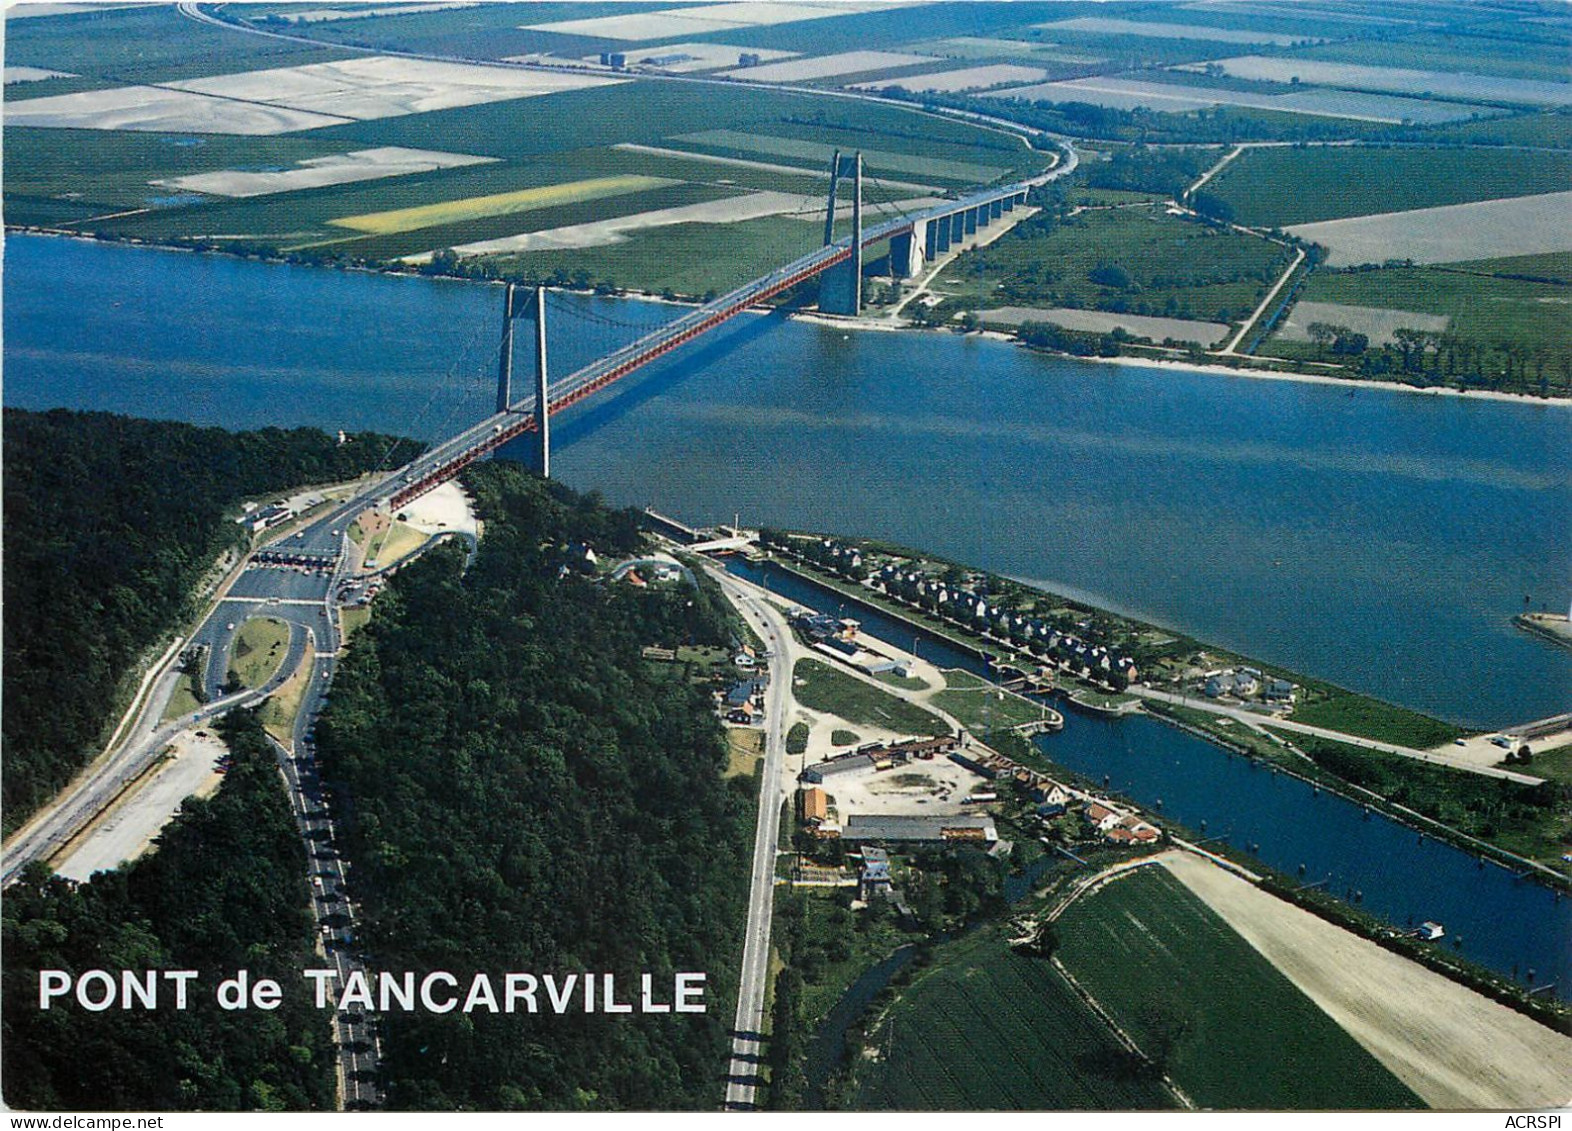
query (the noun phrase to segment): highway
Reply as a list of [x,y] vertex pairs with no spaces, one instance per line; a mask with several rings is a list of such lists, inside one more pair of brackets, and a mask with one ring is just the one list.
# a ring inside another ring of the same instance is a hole
[[757,595],[759,591],[715,566],[705,571],[721,585],[724,593],[763,640],[769,654],[769,688],[766,709],[765,744],[744,947],[725,1102],[727,1110],[755,1110],[758,1072],[763,1060],[763,1012],[767,987],[777,851],[782,804],[788,795],[784,775],[786,727],[791,706],[792,653],[790,632],[782,615]]

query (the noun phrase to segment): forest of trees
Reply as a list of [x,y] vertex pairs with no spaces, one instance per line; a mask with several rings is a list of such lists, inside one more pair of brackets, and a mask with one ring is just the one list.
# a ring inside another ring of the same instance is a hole
[[648,971],[668,987],[674,970],[708,974],[707,1014],[389,1014],[382,1019],[383,1068],[389,1107],[429,1109],[714,1109],[720,1101],[742,939],[755,782],[723,779],[724,743],[707,695],[680,667],[643,661],[642,645],[726,644],[731,629],[722,601],[712,588],[614,586],[583,568],[582,543],[605,561],[636,551],[641,541],[632,511],[616,512],[501,461],[467,471],[487,533],[466,573],[461,551],[435,550],[394,579],[342,665],[316,733],[323,772],[342,820],[363,913],[358,940],[376,969],[474,971],[615,972],[624,985]]
[[[4,1102],[21,1110],[331,1110],[334,1104],[334,1052],[327,1014],[316,1011],[300,970],[323,965],[313,949],[305,851],[296,831],[274,756],[253,713],[233,711],[219,726],[235,757],[221,789],[209,800],[189,799],[152,856],[81,885],[50,876],[46,866],[35,864],[3,899],[3,992]],[[84,1011],[72,997],[57,999],[47,1012],[38,1008],[40,970],[198,970],[186,1011],[175,1010],[166,984],[157,1010]],[[218,982],[242,968],[281,983],[283,1003],[272,1012],[220,1010],[213,995]]]
[[[95,754],[106,733],[124,679],[142,655],[194,611],[191,593],[223,549],[243,541],[245,534],[226,514],[242,497],[357,476],[382,464],[394,440],[362,432],[340,444],[322,431],[266,429],[245,433],[63,410],[40,413],[9,409],[4,411],[4,511],[3,790],[4,830],[12,831]],[[402,463],[420,450],[405,441],[388,464]]]

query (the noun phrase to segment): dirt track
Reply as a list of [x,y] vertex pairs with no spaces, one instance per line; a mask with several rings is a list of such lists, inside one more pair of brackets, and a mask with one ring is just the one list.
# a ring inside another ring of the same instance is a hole
[[1262,891],[1246,881],[1188,854],[1170,853],[1163,864],[1430,1106],[1446,1110],[1560,1107],[1572,1100],[1572,1040],[1414,963]]

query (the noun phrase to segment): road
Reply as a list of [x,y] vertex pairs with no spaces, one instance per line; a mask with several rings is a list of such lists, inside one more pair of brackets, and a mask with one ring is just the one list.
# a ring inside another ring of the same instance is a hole
[[1482,766],[1460,758],[1452,758],[1436,753],[1370,739],[1287,719],[1277,718],[1241,708],[1222,705],[1194,695],[1184,696],[1149,688],[1131,687],[1129,692],[1142,698],[1230,717],[1254,727],[1268,726],[1296,733],[1311,735],[1370,750],[1397,755],[1436,765],[1529,785],[1541,784],[1543,779],[1491,766]]
[[718,567],[707,567],[706,572],[721,585],[723,592],[761,638],[769,652],[769,688],[766,709],[765,752],[761,783],[743,956],[725,1101],[726,1110],[754,1110],[760,1066],[763,1062],[763,1013],[767,987],[777,851],[782,804],[787,796],[785,768],[785,735],[789,714],[794,702],[791,692],[791,636],[782,615],[758,596],[762,591],[736,579]]

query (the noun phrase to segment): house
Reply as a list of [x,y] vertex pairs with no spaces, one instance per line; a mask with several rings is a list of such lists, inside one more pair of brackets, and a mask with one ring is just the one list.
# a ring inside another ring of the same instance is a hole
[[810,787],[802,791],[802,801],[803,819],[812,823],[828,819],[828,796],[823,789],[816,787]]
[[1058,805],[1061,812],[1071,799],[1071,795],[1062,785],[1049,779],[1043,778],[1031,789],[1031,796],[1033,800],[1047,805]]
[[1121,815],[1115,811],[1097,803],[1092,803],[1084,810],[1085,819],[1100,832],[1106,833],[1117,825],[1121,819]]
[[866,846],[863,850],[863,866],[859,879],[859,897],[866,902],[876,895],[887,896],[891,894],[893,884],[888,853],[884,849],[873,846]]
[[726,692],[725,701],[727,708],[738,708],[750,705],[755,697],[762,693],[763,685],[759,680],[744,680],[735,684]]

